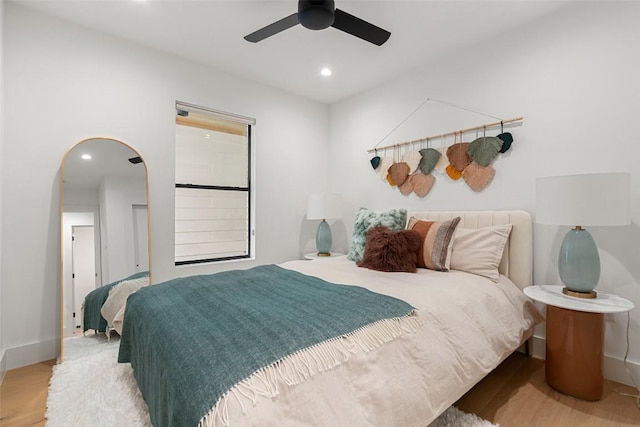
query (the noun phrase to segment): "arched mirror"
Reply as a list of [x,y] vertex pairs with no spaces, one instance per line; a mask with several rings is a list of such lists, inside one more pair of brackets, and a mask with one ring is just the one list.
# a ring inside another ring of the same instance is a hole
[[130,278],[149,276],[150,266],[148,191],[147,171],[145,163],[140,154],[124,142],[109,138],[90,138],[75,144],[63,158],[60,171],[61,191],[61,361],[74,346],[69,344],[71,339],[104,332],[108,336],[109,330],[100,314],[99,301],[103,300],[114,283]]

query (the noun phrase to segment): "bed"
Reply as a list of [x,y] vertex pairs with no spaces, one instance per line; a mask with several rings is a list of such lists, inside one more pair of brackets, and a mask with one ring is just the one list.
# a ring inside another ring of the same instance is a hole
[[[118,361],[130,363],[154,425],[331,426],[426,426],[529,338],[534,326],[543,319],[531,301],[520,290],[532,283],[532,236],[530,215],[522,211],[497,212],[415,212],[408,215],[422,220],[444,222],[456,218],[460,239],[480,245],[465,258],[489,253],[477,236],[505,224],[510,230],[500,249],[501,256],[493,261],[499,273],[495,277],[451,269],[447,272],[419,269],[416,273],[384,272],[360,267],[345,257],[287,262],[276,266],[262,266],[247,270],[177,279],[143,289],[128,299]],[[270,306],[272,294],[297,294],[293,307],[276,308],[276,318],[262,312],[262,306]],[[285,325],[280,314],[301,309],[304,320]],[[302,346],[272,351],[272,344],[285,345],[302,338]],[[306,294],[306,288],[315,292],[326,289],[330,292],[341,289],[332,303],[327,294]],[[316,316],[327,323],[331,340],[322,335],[325,323],[316,324]],[[189,312],[183,304],[185,300],[201,306]],[[245,330],[243,317],[250,317],[256,322]],[[179,311],[173,312],[174,300],[180,300]],[[236,363],[257,364],[241,369]],[[350,329],[342,330],[342,323],[352,325]],[[318,333],[316,341],[304,341]],[[467,248],[458,245],[460,255]]]
[[83,311],[83,333],[91,329],[98,333],[102,333],[111,328],[101,312],[102,309],[109,296],[110,291],[117,285],[125,281],[140,279],[149,276],[149,271],[143,271],[131,275],[122,279],[113,282],[95,289],[87,294],[82,305]]

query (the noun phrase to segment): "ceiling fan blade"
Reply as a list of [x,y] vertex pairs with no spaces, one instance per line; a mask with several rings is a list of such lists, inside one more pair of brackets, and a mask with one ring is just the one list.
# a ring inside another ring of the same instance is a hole
[[361,19],[341,10],[336,8],[335,11],[335,18],[332,27],[333,27],[379,46],[385,43],[391,35],[391,33],[383,29]]
[[295,13],[264,27],[244,37],[245,40],[255,43],[267,38],[296,25],[299,23],[298,19],[298,15],[299,14]]

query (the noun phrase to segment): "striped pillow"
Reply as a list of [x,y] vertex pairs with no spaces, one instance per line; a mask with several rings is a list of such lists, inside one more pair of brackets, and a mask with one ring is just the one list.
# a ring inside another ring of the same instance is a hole
[[419,233],[421,237],[421,244],[419,249],[417,261],[418,267],[439,271],[449,271],[454,238],[456,230],[461,218],[457,217],[446,221],[426,221],[411,217],[408,223],[407,229],[413,230]]

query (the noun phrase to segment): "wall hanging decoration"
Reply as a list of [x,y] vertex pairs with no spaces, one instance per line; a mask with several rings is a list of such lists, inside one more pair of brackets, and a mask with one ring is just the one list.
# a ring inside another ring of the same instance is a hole
[[419,165],[422,159],[422,154],[417,151],[406,151],[401,157],[400,161],[406,163],[409,167],[409,173],[415,172]]
[[440,154],[440,156],[434,168],[434,171],[439,173],[441,174],[445,174],[446,172],[446,167],[449,165],[448,160],[446,156],[446,147],[441,147],[437,150]]
[[376,171],[380,176],[382,180],[387,180],[388,170],[390,166],[394,163],[394,161],[392,157],[385,157],[387,156],[379,158],[379,164],[377,168],[375,168]]
[[396,186],[401,186],[407,179],[409,175],[410,169],[409,165],[404,162],[398,162],[391,165],[388,170],[388,173],[391,179]]
[[419,153],[421,157],[418,167],[423,174],[430,174],[434,169],[440,160],[442,153],[436,149],[430,148],[425,149],[420,149]]
[[[510,149],[514,140],[512,134],[504,131],[505,125],[523,122],[523,116],[505,119],[444,101],[428,98],[403,120],[374,147],[367,152],[375,154],[370,160],[373,170],[390,185],[397,187],[403,196],[414,193],[419,197],[425,197],[432,189],[436,180],[433,174],[438,173],[444,175],[453,181],[463,181],[472,191],[480,192],[490,184],[496,172],[492,165],[499,156]],[[430,101],[448,105],[456,108],[499,120],[499,121],[399,143],[383,146],[379,145],[402,125],[424,105]],[[429,146],[431,140],[441,140],[441,148],[434,148]],[[500,133],[494,136],[488,136],[486,131],[499,127]],[[464,141],[464,137],[475,131],[475,138],[470,142]],[[447,147],[445,143],[447,137],[453,137],[453,143]],[[392,150],[392,156],[387,155],[387,150]],[[419,150],[414,148],[419,144]],[[382,157],[377,153],[382,151]],[[406,150],[400,155],[402,149]],[[478,131],[482,131],[479,137]]]

